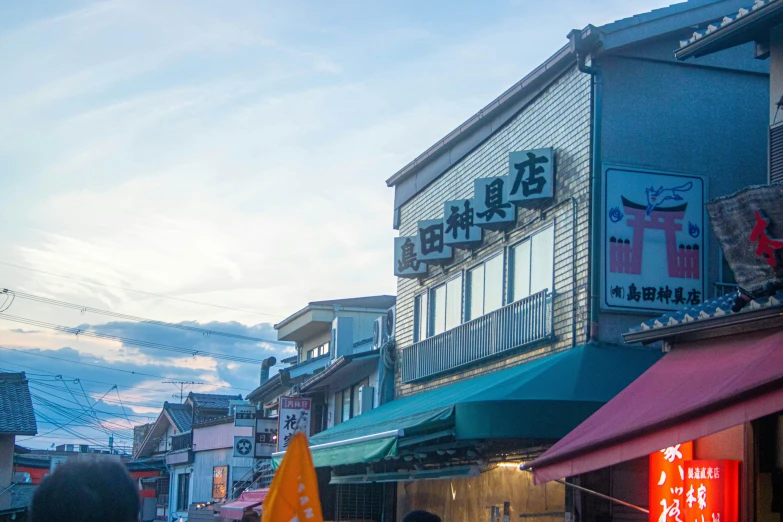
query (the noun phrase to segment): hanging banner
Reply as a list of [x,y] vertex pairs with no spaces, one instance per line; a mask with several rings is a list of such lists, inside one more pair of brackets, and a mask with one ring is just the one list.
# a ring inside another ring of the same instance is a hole
[[725,258],[732,270],[739,286],[751,293],[762,293],[765,286],[779,287],[783,285],[783,202],[783,183],[774,185],[750,187],[730,196],[717,199],[706,204],[711,223],[723,251]]
[[295,433],[302,433],[308,438],[310,434],[311,410],[311,399],[307,398],[291,397],[280,397],[278,440],[278,451],[285,451],[289,444],[291,439]]
[[700,177],[607,166],[604,171],[603,219],[604,223],[603,254],[604,283],[602,289],[602,307],[609,309],[641,311],[668,311],[701,304],[705,297],[706,263],[704,203],[706,191],[705,181]]
[[685,480],[685,463],[693,458],[693,442],[687,442],[663,449],[650,455],[649,470],[649,522],[666,522],[667,518],[671,518],[673,522],[694,522],[689,519],[686,521],[682,516],[684,502]]

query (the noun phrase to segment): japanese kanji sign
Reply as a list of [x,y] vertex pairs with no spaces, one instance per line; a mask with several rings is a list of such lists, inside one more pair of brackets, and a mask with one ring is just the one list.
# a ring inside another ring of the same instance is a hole
[[270,457],[277,449],[278,432],[279,418],[260,418],[256,420],[255,435],[255,457]]
[[236,405],[234,412],[234,426],[255,426],[256,422],[256,407],[253,405]]
[[668,447],[650,455],[649,474],[649,522],[687,522],[683,516],[683,511],[685,480],[685,463],[693,458],[693,442],[687,442]]
[[427,265],[420,259],[419,240],[418,236],[401,236],[394,239],[394,273],[396,277],[411,278],[415,278],[425,276],[427,272]]
[[783,227],[783,184],[751,187],[730,196],[711,201],[706,205],[713,228],[721,246],[726,260],[732,269],[737,282],[744,290],[753,293],[759,292],[767,285],[778,286],[783,285]]
[[417,245],[419,253],[418,259],[428,264],[435,264],[447,262],[452,259],[453,255],[452,247],[446,245],[444,235],[445,225],[443,219],[432,219],[418,221],[418,228]]
[[693,460],[685,463],[685,498],[683,506],[684,522],[738,522],[738,506],[739,496],[738,491],[739,461],[731,460]]
[[510,181],[510,176],[498,176],[487,178],[479,178],[474,181],[475,223],[482,228],[493,229],[499,229],[511,226],[516,223],[516,206],[509,201]]
[[280,397],[278,440],[278,451],[285,451],[292,437],[296,433],[302,433],[309,438],[310,433],[311,413],[311,399],[307,398],[289,397]]
[[705,181],[700,177],[624,168],[606,167],[604,173],[604,256],[603,307],[611,309],[622,309],[668,311],[701,304],[704,300],[706,264],[704,209]]
[[554,197],[554,178],[555,168],[553,148],[511,152],[509,156],[509,176],[511,185],[509,189],[509,201],[521,206],[527,206],[540,200]]
[[476,220],[474,198],[457,200],[446,201],[444,205],[444,234],[446,244],[458,248],[470,248],[481,243],[483,237],[481,228],[476,225]]
[[212,492],[212,500],[216,502],[220,501],[226,498],[228,480],[229,470],[229,466],[215,466],[213,469]]

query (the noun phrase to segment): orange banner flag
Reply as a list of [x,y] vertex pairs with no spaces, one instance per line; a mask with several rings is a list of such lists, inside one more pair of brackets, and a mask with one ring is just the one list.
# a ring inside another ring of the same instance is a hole
[[262,522],[323,522],[321,506],[316,475],[306,436],[302,433],[296,433],[291,440],[281,463],[276,471],[269,491],[263,502],[262,511],[263,515]]

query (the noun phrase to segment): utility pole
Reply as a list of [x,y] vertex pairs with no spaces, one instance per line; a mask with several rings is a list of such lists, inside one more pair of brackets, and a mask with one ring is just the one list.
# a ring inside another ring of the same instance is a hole
[[186,386],[204,384],[206,384],[202,382],[186,381],[164,381],[163,384],[172,384],[179,387],[179,394],[173,394],[173,398],[179,398],[181,404],[184,398],[184,390]]

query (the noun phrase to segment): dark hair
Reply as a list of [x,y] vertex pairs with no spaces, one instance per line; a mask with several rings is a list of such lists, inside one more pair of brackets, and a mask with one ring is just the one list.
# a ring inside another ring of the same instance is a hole
[[425,511],[419,510],[408,512],[402,520],[402,522],[442,522],[440,517],[432,513]]
[[133,522],[137,521],[140,505],[139,493],[135,484],[124,467],[117,462],[109,460],[75,461],[67,462],[57,467],[53,474],[46,478],[37,489],[32,499],[30,522]]

